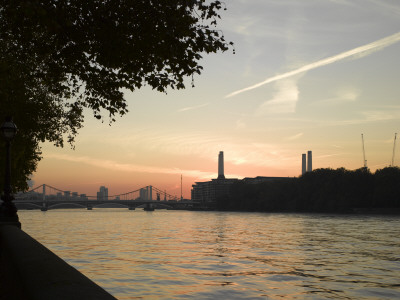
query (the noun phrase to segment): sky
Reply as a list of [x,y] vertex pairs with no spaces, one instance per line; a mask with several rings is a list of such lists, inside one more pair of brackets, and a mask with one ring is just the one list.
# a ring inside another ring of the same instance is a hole
[[[228,0],[218,27],[224,33],[226,40],[235,42],[235,55],[232,51],[202,56],[203,73],[195,78],[195,88],[190,87],[190,77],[185,90],[170,90],[165,94],[146,88],[125,94],[130,112],[109,126],[107,118],[102,123],[92,117],[89,111],[85,113],[85,123],[76,140],[75,149],[54,147],[50,144],[43,144],[43,158],[33,176],[34,185],[48,184],[59,189],[95,195],[101,185],[108,187],[110,195],[117,195],[150,185],[180,197],[182,176],[183,198],[189,198],[192,184],[217,177],[217,162],[219,150],[224,152],[226,178],[239,178],[261,176],[276,176],[295,177],[301,174],[301,154],[313,150],[313,168],[337,168],[356,169],[364,166],[361,135],[363,133],[367,165],[373,171],[391,165],[395,133],[400,131],[400,2],[396,0]],[[395,165],[400,166],[400,145],[396,145]]]

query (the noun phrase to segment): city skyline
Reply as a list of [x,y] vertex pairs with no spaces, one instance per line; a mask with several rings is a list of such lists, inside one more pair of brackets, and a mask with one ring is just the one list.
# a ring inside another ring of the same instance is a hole
[[[232,51],[205,56],[202,61],[204,68],[203,74],[194,78],[195,87],[191,89],[189,77],[186,89],[162,94],[145,87],[133,93],[126,92],[129,113],[109,127],[107,116],[102,123],[94,119],[87,110],[85,123],[76,140],[75,150],[57,148],[49,144],[43,145],[43,157],[32,179],[38,184],[44,183],[85,194],[95,194],[100,185],[108,186],[112,195],[149,185],[153,185],[180,196],[180,175],[183,175],[183,198],[189,198],[192,183],[218,177],[217,154],[224,150],[225,176],[237,178],[264,176],[299,176],[301,172],[301,154],[313,150],[313,169],[344,167],[350,169],[363,168],[361,134],[364,134],[366,158],[369,168],[373,171],[391,164],[394,134],[399,131],[400,109],[400,88],[397,83],[400,73],[400,21],[400,5],[389,1],[362,0],[354,1],[269,1],[252,1],[251,5],[242,0],[233,0],[226,4],[228,10],[223,12],[219,28],[224,32],[226,39],[235,42],[235,55]],[[400,156],[396,154],[395,165],[399,165]]]

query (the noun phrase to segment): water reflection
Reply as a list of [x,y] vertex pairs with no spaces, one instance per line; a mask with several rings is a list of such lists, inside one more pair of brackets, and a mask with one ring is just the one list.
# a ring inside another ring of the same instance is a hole
[[19,211],[23,229],[120,299],[155,298],[231,299],[248,299],[266,297],[273,299],[291,298],[306,299],[334,298],[353,299],[400,298],[399,286],[400,278],[400,239],[398,232],[400,217],[372,217],[317,215],[210,212],[166,211],[143,212],[118,209],[100,209],[91,211],[63,210],[45,212]]

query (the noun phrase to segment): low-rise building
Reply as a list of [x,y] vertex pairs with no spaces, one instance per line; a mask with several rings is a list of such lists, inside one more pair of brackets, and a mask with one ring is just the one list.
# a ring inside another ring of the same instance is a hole
[[216,202],[217,199],[221,197],[228,196],[230,193],[232,185],[240,179],[233,178],[225,178],[223,179],[212,179],[211,181],[201,182],[196,182],[192,187],[191,196],[193,201],[199,202],[203,204],[208,205]]

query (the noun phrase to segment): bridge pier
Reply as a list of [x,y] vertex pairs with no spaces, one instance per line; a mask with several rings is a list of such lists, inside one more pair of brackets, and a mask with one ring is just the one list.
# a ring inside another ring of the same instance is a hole
[[127,207],[130,209],[128,210],[135,210],[135,208],[136,207],[132,206]]
[[41,211],[47,211],[48,210],[46,202],[43,202],[43,204],[41,208]]
[[146,203],[144,209],[146,211],[154,211],[154,208],[152,204],[150,203]]
[[92,210],[93,209],[92,205],[87,205],[87,210]]
[[41,211],[46,211],[48,210],[46,202],[46,186],[47,185],[43,184],[42,189],[42,196],[43,206],[41,207]]

